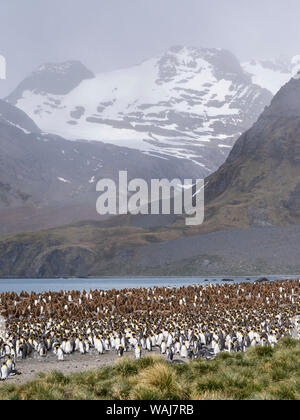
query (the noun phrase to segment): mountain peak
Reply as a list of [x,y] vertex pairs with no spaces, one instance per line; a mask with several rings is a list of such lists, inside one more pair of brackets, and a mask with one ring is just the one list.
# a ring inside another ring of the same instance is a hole
[[290,79],[290,81],[284,85],[274,97],[272,101],[270,106],[264,111],[262,117],[267,117],[280,118],[284,117],[287,118],[291,118],[300,117],[300,70]]
[[22,98],[25,91],[30,91],[42,94],[65,95],[67,94],[75,88],[84,80],[94,78],[94,74],[90,71],[79,61],[72,60],[74,61],[68,61],[61,63],[47,63],[42,65],[23,81],[12,94],[7,97],[7,100],[11,103],[15,105],[20,98]]
[[175,45],[161,55],[158,62],[160,77],[159,84],[172,81],[178,74],[186,75],[186,77],[183,81],[189,79],[192,74],[196,75],[202,72],[212,72],[214,76],[217,80],[228,80],[235,83],[250,84],[251,82],[251,77],[243,69],[238,59],[229,51],[222,49]]
[[89,76],[87,75],[93,76],[91,72],[78,60],[71,60],[66,62],[58,63],[46,63],[39,66],[37,70],[32,73],[34,74],[38,74],[44,72],[54,73],[64,75],[69,74],[80,71],[85,72],[87,76]]

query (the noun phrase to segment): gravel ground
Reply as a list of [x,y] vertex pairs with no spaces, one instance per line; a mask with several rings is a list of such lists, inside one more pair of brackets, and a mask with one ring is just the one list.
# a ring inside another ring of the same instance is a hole
[[[104,366],[111,365],[119,359],[116,354],[112,352],[101,355],[91,353],[83,355],[79,354],[65,355],[65,360],[60,362],[58,361],[56,356],[49,354],[45,359],[37,356],[23,360],[17,360],[16,364],[17,370],[23,374],[17,376],[11,377],[5,382],[8,383],[21,385],[35,378],[38,373],[45,373],[57,370],[63,373],[63,374],[78,373],[99,368]],[[143,357],[150,355],[159,355],[159,351],[157,350],[151,353],[145,352],[143,353]],[[124,357],[134,359],[134,354],[133,351],[125,353]],[[176,356],[177,360],[181,358]]]
[[187,275],[232,275],[236,275],[264,273],[274,273],[289,274],[298,273],[300,266],[299,258],[300,240],[300,225],[280,227],[276,226],[269,227],[253,228],[245,230],[237,230],[222,231],[177,239],[170,241],[139,247],[135,253],[135,263],[140,271],[160,271],[162,275],[175,272]]

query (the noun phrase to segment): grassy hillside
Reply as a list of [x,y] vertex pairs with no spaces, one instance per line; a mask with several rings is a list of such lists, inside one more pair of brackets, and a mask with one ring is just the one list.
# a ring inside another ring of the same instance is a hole
[[285,339],[274,348],[268,347],[259,347],[251,349],[245,354],[221,354],[213,361],[196,360],[182,365],[171,364],[161,359],[149,357],[137,361],[129,360],[125,358],[118,361],[115,365],[84,373],[65,376],[59,372],[53,372],[49,374],[41,374],[33,381],[21,386],[17,386],[7,383],[0,387],[0,400],[23,400],[75,400],[79,399],[88,400],[106,399],[125,400],[174,400],[178,399],[209,400],[224,399],[243,400],[247,399],[254,400],[300,400],[300,342],[292,339]]
[[[231,156],[219,170],[208,179],[206,202],[206,229],[211,231],[217,228],[230,228],[235,227],[246,228],[252,226],[281,225],[299,224],[300,220],[299,206],[300,188],[299,161],[300,127],[300,120],[298,119],[276,127],[272,124],[266,124],[263,130],[258,133],[253,129],[243,135],[238,141]],[[259,143],[254,150],[247,150],[247,142],[252,145],[255,141]],[[257,125],[264,123],[260,121]]]
[[[67,277],[97,277],[110,275],[117,276],[190,276],[237,276],[286,274],[298,276],[300,267],[298,250],[300,246],[300,225],[277,227],[276,226],[234,230],[227,230],[196,235],[197,229],[180,226],[181,220],[169,227],[155,227],[149,228],[129,226],[125,223],[117,227],[108,226],[100,222],[88,222],[60,228],[31,233],[0,237],[0,277],[40,278]],[[223,244],[230,244],[229,248]]]
[[34,277],[69,276],[92,276],[111,272],[115,264],[113,258],[117,252],[122,252],[123,249],[131,249],[156,242],[171,240],[184,235],[185,228],[176,227],[170,228],[148,228],[129,226],[127,219],[119,217],[117,226],[110,226],[103,222],[89,222],[58,228],[29,233],[14,235],[5,235],[0,238],[0,276]]

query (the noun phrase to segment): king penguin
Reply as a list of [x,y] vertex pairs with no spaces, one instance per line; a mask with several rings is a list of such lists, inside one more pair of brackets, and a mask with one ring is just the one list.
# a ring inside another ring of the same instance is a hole
[[180,352],[180,356],[183,358],[187,358],[188,356],[188,352],[187,348],[185,344],[183,344]]
[[8,374],[9,374],[8,368],[6,364],[7,363],[3,363],[1,369],[1,380],[4,381],[8,378]]
[[141,349],[139,345],[138,344],[135,350],[135,355],[136,359],[140,359],[141,357],[141,353],[142,353]]
[[63,351],[60,346],[57,346],[57,355],[58,361],[64,361],[64,355]]
[[118,357],[122,357],[124,352],[124,347],[120,345],[117,352],[118,356]]
[[168,360],[173,361],[173,359],[174,355],[172,350],[173,349],[169,348],[167,350],[167,356]]

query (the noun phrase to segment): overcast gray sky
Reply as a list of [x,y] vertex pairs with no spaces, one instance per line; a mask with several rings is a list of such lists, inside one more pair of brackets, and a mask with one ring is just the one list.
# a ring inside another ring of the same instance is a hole
[[239,59],[246,60],[252,58],[268,58],[286,55],[300,54],[300,0],[0,0],[0,54],[7,58],[7,81],[0,80],[0,97],[6,95],[28,74],[39,65],[45,62],[57,62],[73,59],[78,59],[95,72],[105,71],[138,63],[177,44],[183,45],[226,48],[234,52]]

